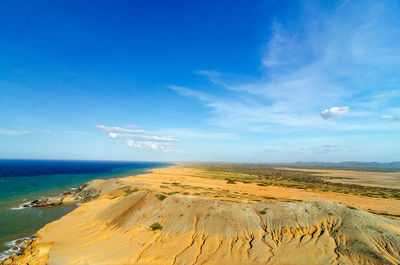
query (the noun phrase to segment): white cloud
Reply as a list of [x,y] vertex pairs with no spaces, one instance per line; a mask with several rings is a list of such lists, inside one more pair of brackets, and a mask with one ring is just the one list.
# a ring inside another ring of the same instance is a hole
[[329,109],[326,109],[320,113],[321,117],[325,119],[327,119],[336,118],[344,115],[349,113],[349,108],[348,106],[344,106],[342,107],[333,107]]
[[170,143],[163,143],[161,144],[156,142],[150,141],[135,141],[131,139],[129,139],[124,142],[131,148],[145,149],[149,149],[154,151],[171,152],[172,144]]
[[174,144],[179,141],[173,137],[167,136],[161,136],[157,135],[153,132],[143,130],[135,129],[131,129],[119,127],[109,127],[102,125],[97,125],[96,128],[101,131],[107,133],[110,139],[118,139],[116,138],[126,139],[125,142],[126,145],[132,148],[145,149],[154,151],[169,152],[174,151]]
[[196,98],[203,101],[211,101],[212,99],[212,97],[211,96],[201,92],[187,88],[178,86],[171,85],[173,86],[169,86],[169,88],[174,90],[178,92],[180,94],[184,96],[195,98]]
[[18,131],[12,130],[0,129],[0,135],[12,136],[16,136],[21,135],[28,133],[27,131]]
[[[267,131],[284,128],[293,129],[313,129],[318,128],[326,130],[372,128],[377,126],[366,123],[366,119],[375,117],[377,111],[386,111],[395,104],[394,99],[400,83],[398,76],[400,50],[398,44],[400,32],[395,14],[389,2],[366,1],[369,3],[349,2],[328,10],[323,10],[316,4],[307,4],[293,27],[286,27],[277,20],[272,26],[271,40],[266,44],[264,56],[261,61],[263,71],[258,79],[213,71],[197,71],[197,73],[205,76],[215,85],[222,89],[215,90],[208,89],[206,93],[185,87],[171,86],[170,88],[182,95],[199,99],[211,110],[210,124],[226,128],[231,127],[240,130],[251,130],[251,128],[263,128]],[[325,120],[348,114],[351,107],[351,119],[335,120],[335,124],[327,126],[321,119],[319,113]],[[345,107],[336,107],[320,112],[326,106],[347,106]],[[381,96],[374,98],[370,96],[377,94]]]
[[113,132],[109,132],[109,138],[111,139],[115,139],[118,135],[118,134]]
[[382,120],[389,120],[400,121],[400,116],[384,115],[383,115],[379,118]]
[[154,134],[154,132],[145,131],[145,130],[123,128],[114,126],[115,127],[107,127],[103,125],[97,125],[96,128],[101,131],[107,132],[120,133],[132,133],[149,134]]

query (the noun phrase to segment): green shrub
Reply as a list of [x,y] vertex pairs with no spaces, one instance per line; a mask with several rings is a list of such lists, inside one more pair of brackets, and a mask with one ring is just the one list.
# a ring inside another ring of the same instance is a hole
[[152,231],[161,230],[163,227],[160,223],[156,222],[154,223],[150,226],[150,228]]
[[124,189],[125,195],[124,195],[125,197],[131,195],[131,194],[136,192],[140,190],[139,189],[135,187],[136,188],[126,188]]
[[264,199],[275,200],[277,199],[275,197],[267,196],[262,196]]
[[156,196],[160,201],[164,201],[162,200],[166,199],[166,196],[161,194],[156,195]]

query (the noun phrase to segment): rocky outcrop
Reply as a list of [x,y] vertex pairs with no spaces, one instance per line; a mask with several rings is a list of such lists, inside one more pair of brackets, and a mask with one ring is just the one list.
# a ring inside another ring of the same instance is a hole
[[[255,204],[247,204],[198,198],[187,196],[168,196],[161,201],[154,192],[139,191],[118,199],[101,199],[88,202],[59,220],[47,225],[38,232],[39,238],[32,249],[18,257],[13,257],[13,264],[24,264],[29,257],[31,264],[208,264],[276,264],[280,265],[345,264],[400,264],[400,221],[349,208],[340,204],[321,202],[271,202]],[[30,253],[45,253],[49,257],[44,261],[44,254],[36,261]],[[151,228],[158,223],[156,231]]]
[[88,202],[99,197],[102,192],[101,187],[98,186],[102,183],[106,181],[104,180],[97,179],[84,184],[75,191],[70,191],[63,193],[63,195],[51,197],[43,198],[31,201],[22,205],[22,207],[44,207],[62,205],[60,204],[67,203]]
[[90,183],[86,183],[78,189],[76,193],[73,197],[73,200],[76,201],[83,202],[87,202],[92,200],[98,198],[101,192],[100,190],[95,187],[91,186]]
[[39,199],[29,202],[23,205],[23,207],[39,207],[54,206],[62,204],[62,201],[63,197],[59,196],[55,197],[51,197]]
[[10,256],[4,260],[0,262],[1,265],[8,265],[21,264],[28,265],[33,264],[31,265],[38,264],[46,264],[49,257],[48,255],[51,247],[51,243],[43,244],[38,247],[37,243],[38,241],[34,239],[28,239],[20,249],[15,254]]

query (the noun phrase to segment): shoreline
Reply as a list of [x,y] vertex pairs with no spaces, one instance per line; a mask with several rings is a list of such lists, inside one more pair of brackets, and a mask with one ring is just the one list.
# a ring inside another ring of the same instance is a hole
[[[167,167],[176,166],[173,163],[172,165],[152,167],[152,168],[145,169],[143,173],[132,175],[127,175],[123,177],[113,177],[104,179],[98,178],[91,180],[78,187],[72,187],[58,195],[54,196],[50,196],[42,197],[28,201],[23,203],[18,206],[9,208],[10,210],[21,211],[31,208],[40,208],[57,207],[75,204],[77,209],[85,201],[78,199],[74,200],[73,197],[78,193],[83,190],[86,185],[89,185],[89,189],[91,188],[89,184],[93,181],[102,180],[111,180],[119,178],[129,178],[133,177],[147,174],[151,173],[151,171]],[[42,228],[40,228],[33,233],[33,234],[13,239],[4,243],[8,248],[0,252],[0,263],[2,262],[11,256],[16,254],[22,250],[25,241],[33,240],[36,236],[37,232]],[[58,220],[69,213],[67,213],[62,216],[45,224],[46,225],[50,223]],[[87,198],[88,201],[94,199],[94,197],[90,197],[92,198]],[[14,243],[18,242],[18,244]]]
[[[303,201],[313,203],[316,199],[323,203],[330,201],[336,202],[332,199],[332,195],[340,196],[350,202],[349,209],[351,209],[352,199],[357,198],[363,203],[375,201],[379,203],[392,200],[363,197],[336,193],[319,193],[288,188],[276,187],[263,187],[253,184],[239,183],[231,184],[224,180],[203,178],[195,176],[190,176],[193,172],[181,165],[172,165],[170,166],[146,170],[146,173],[137,175],[103,180],[96,179],[89,182],[78,188],[75,194],[66,194],[61,201],[64,203],[78,203],[73,199],[77,196],[85,199],[80,201],[81,205],[59,219],[49,223],[35,233],[36,239],[28,242],[21,247],[22,251],[32,251],[39,248],[36,243],[41,243],[41,237],[46,243],[48,235],[53,237],[50,227],[57,226],[71,219],[77,221],[68,221],[68,226],[78,224],[83,219],[79,216],[84,213],[93,216],[97,215],[97,212],[108,207],[112,207],[129,198],[145,191],[150,193],[161,201],[167,198],[187,198],[191,200],[198,199],[213,201],[217,203],[236,203],[240,205],[256,205],[259,203],[258,198],[260,192],[266,195],[274,195],[281,194],[281,199],[278,197],[266,197],[265,202],[274,203],[304,203],[299,201],[296,196],[303,196]],[[45,244],[45,249],[43,253],[49,253],[51,247]],[[14,258],[29,256],[28,254],[18,255],[14,254]],[[247,199],[236,195],[240,194],[248,194]],[[0,263],[9,260],[13,255],[3,259]],[[313,194],[318,194],[320,198],[309,196]],[[225,197],[215,196],[218,194],[224,194]],[[229,193],[225,192],[227,188],[231,191]],[[43,238],[39,235],[45,235]],[[236,194],[231,196],[228,194]],[[112,214],[109,218],[113,218]],[[385,225],[389,227],[392,225]]]
[[[21,210],[27,208],[46,207],[62,205],[69,204],[77,204],[86,202],[78,197],[80,192],[84,192],[88,190],[88,189],[92,189],[91,183],[100,180],[107,180],[99,178],[100,179],[94,179],[90,181],[85,183],[77,188],[70,188],[70,191],[66,191],[59,195],[55,196],[41,197],[41,198],[26,202],[17,207],[12,208],[10,209],[17,210]],[[110,180],[117,179],[132,178],[149,174],[153,172],[154,170],[168,168],[176,166],[176,164],[173,165],[158,167],[147,169],[142,174],[130,175],[124,177],[110,178]],[[94,194],[86,199],[88,201],[98,198],[96,194]]]
[[20,238],[13,240],[9,241],[6,243],[10,248],[0,253],[0,262],[1,262],[13,255],[18,255],[22,254],[22,252],[25,246],[29,241],[33,241],[36,240],[36,236],[34,235],[30,235],[32,236]]

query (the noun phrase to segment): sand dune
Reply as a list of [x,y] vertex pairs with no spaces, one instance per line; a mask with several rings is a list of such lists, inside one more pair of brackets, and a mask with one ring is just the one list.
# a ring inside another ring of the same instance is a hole
[[[101,198],[85,204],[59,220],[47,225],[38,232],[38,240],[33,242],[24,255],[15,258],[12,264],[199,264],[398,264],[400,260],[399,252],[400,248],[399,221],[348,208],[344,205],[322,202],[274,202],[254,204],[244,204],[184,196],[170,196],[161,201],[153,191],[139,191],[119,200]],[[160,223],[163,229],[154,231],[150,228],[153,223]]]
[[[83,205],[60,219],[45,226],[36,235],[38,239],[28,241],[20,255],[14,255],[0,264],[94,264],[105,265],[128,264],[181,264],[275,264],[279,265],[310,264],[400,264],[400,220],[390,218],[356,209],[351,206],[379,209],[398,214],[400,200],[364,197],[347,194],[325,193],[280,187],[264,186],[248,183],[228,184],[226,180],[197,177],[201,172],[179,166],[155,170],[149,174],[126,178],[91,181],[77,193],[63,198],[64,203],[83,201]],[[302,198],[303,202],[289,201]]]

